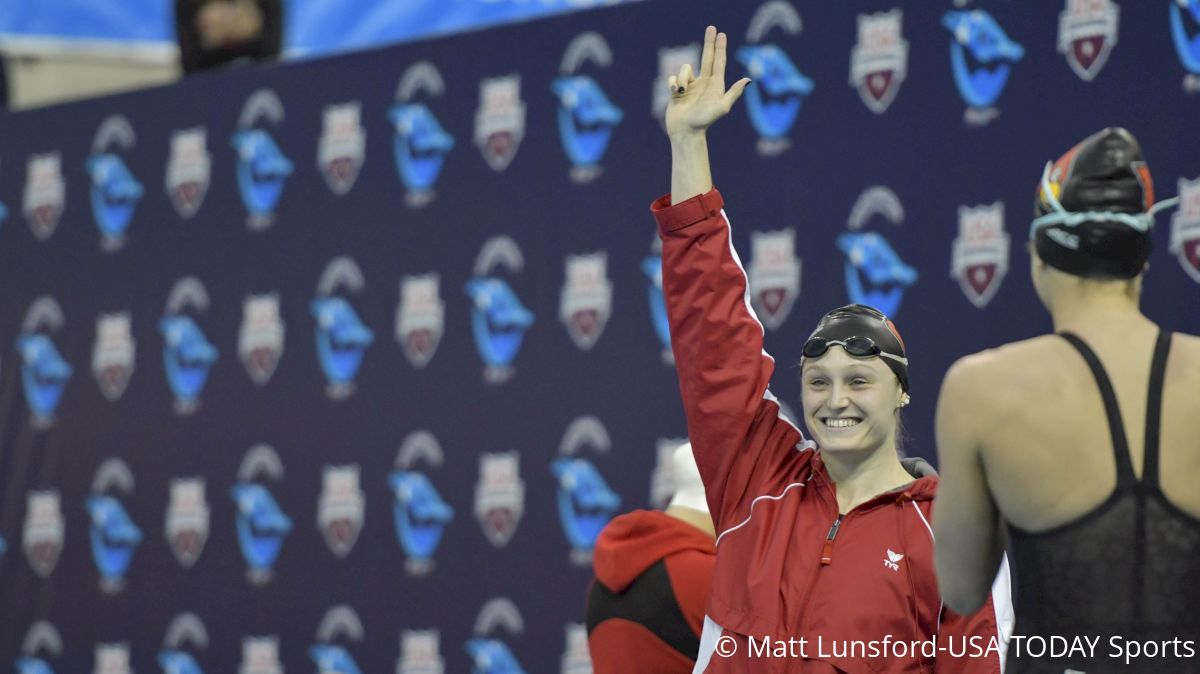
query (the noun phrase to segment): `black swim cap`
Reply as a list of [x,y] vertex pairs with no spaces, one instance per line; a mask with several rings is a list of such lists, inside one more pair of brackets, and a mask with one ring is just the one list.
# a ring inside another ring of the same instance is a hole
[[1037,192],[1031,236],[1040,258],[1053,267],[1076,276],[1097,279],[1130,279],[1142,272],[1151,250],[1150,232],[1154,222],[1151,213],[1154,197],[1150,173],[1137,140],[1125,129],[1113,127],[1092,135],[1078,144],[1047,168]]
[[823,340],[827,342],[843,342],[853,337],[867,338],[878,348],[880,353],[884,355],[881,359],[895,374],[904,392],[909,392],[909,383],[907,369],[907,361],[904,344],[893,322],[877,309],[862,304],[851,304],[830,311],[823,316],[806,342],[805,352],[814,340]]

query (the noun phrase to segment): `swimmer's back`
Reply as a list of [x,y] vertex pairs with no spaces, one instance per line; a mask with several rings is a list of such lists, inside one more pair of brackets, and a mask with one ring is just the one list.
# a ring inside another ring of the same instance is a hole
[[[1079,352],[1059,335],[1045,335],[973,355],[979,399],[990,402],[989,427],[980,429],[981,453],[992,494],[1009,524],[1027,532],[1039,532],[1066,524],[1094,510],[1114,491],[1117,471],[1109,426],[1097,382]],[[1193,518],[1200,519],[1200,368],[1200,337],[1173,333],[1166,367],[1161,420],[1159,480],[1167,500]],[[1122,331],[1077,335],[1095,352],[1111,380],[1125,429],[1134,474],[1142,477],[1150,364],[1159,329],[1148,322]]]

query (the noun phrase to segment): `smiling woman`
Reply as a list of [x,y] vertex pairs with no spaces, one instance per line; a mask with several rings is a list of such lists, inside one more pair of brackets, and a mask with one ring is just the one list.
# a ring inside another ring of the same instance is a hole
[[759,671],[752,647],[783,634],[800,643],[864,643],[885,637],[905,643],[971,643],[983,645],[973,657],[957,658],[946,652],[869,653],[853,648],[788,652],[796,660],[779,671],[833,672],[999,672],[1009,616],[1007,576],[998,583],[996,600],[969,617],[944,610],[935,576],[930,518],[938,479],[932,474],[912,475],[900,461],[896,444],[899,410],[909,403],[907,354],[896,327],[877,309],[857,304],[826,313],[804,345],[801,369],[805,423],[815,444],[785,417],[768,386],[775,362],[763,349],[763,329],[748,303],[748,280],[734,249],[722,195],[712,186],[705,130],[730,110],[750,81],[745,78],[725,89],[727,38],[708,28],[698,74],[688,64],[670,79],[666,126],[672,148],[672,192],[652,204],[662,243],[662,286],[690,436],[717,534],[717,562],[695,671],[705,673]]

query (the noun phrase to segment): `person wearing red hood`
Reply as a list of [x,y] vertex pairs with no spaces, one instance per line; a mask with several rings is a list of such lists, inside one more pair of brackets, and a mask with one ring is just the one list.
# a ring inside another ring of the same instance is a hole
[[587,625],[593,669],[596,674],[686,674],[694,669],[715,560],[714,529],[690,443],[684,443],[673,452],[672,471],[675,492],[665,512],[639,510],[614,518],[599,535],[594,550],[594,568],[596,579],[589,591],[587,605]]
[[800,369],[804,423],[816,442],[809,440],[784,414],[768,386],[775,362],[764,350],[764,332],[751,307],[748,279],[736,253],[721,194],[713,186],[707,150],[706,129],[729,111],[750,81],[743,78],[725,90],[727,37],[707,28],[698,77],[688,64],[668,80],[671,96],[665,119],[672,150],[671,192],[651,205],[662,242],[662,285],[688,429],[716,532],[716,561],[695,673],[995,674],[1002,671],[1012,611],[1004,566],[983,609],[964,617],[944,607],[936,580],[931,520],[937,477],[912,475],[901,461],[896,440],[900,409],[910,404],[908,357],[896,326],[875,308],[854,304],[827,312],[803,346]]

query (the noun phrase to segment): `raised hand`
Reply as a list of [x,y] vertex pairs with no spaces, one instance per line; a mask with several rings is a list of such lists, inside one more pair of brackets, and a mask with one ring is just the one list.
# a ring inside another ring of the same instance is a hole
[[727,57],[727,35],[718,32],[713,25],[706,29],[699,74],[694,76],[690,63],[682,66],[678,75],[669,77],[670,98],[665,117],[667,134],[674,140],[700,135],[717,120],[727,114],[750,82],[750,78],[743,78],[727,89],[725,85],[725,72]]

